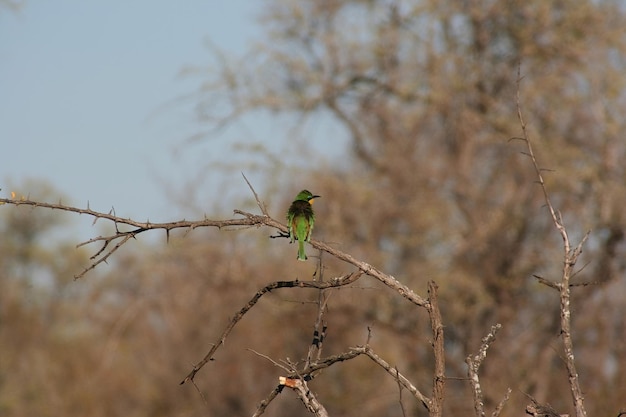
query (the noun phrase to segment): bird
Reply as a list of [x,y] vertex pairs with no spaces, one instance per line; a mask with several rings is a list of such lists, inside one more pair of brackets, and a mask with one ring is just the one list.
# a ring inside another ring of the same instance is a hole
[[314,213],[312,207],[313,200],[320,197],[305,189],[299,192],[287,211],[287,217],[290,241],[298,240],[298,250],[297,259],[301,261],[308,260],[304,248],[304,241],[309,242],[310,240],[315,220]]

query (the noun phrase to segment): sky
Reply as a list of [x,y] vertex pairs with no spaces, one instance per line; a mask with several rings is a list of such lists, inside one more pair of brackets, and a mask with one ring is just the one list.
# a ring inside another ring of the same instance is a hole
[[[96,210],[107,212],[114,206],[117,215],[156,222],[178,220],[167,190],[187,180],[208,155],[218,159],[229,152],[228,133],[210,143],[190,144],[185,140],[199,129],[188,101],[180,99],[196,91],[201,80],[182,77],[181,72],[185,67],[209,65],[210,59],[206,41],[235,56],[243,54],[258,34],[259,29],[254,20],[258,3],[245,0],[196,0],[172,1],[158,0],[90,1],[63,0],[47,1],[26,0],[18,12],[0,8],[0,189],[0,195],[7,197],[11,191],[28,195],[28,190],[12,189],[24,184],[26,179],[46,180],[64,195],[64,203]],[[256,132],[256,138],[263,138],[263,132]]]

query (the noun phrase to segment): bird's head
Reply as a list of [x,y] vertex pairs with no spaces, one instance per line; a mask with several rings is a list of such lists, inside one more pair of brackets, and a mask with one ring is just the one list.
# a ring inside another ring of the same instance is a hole
[[322,197],[318,195],[313,195],[310,191],[306,190],[302,190],[301,193],[300,191],[296,197],[297,202],[298,201],[306,201],[312,204],[314,199],[317,198]]

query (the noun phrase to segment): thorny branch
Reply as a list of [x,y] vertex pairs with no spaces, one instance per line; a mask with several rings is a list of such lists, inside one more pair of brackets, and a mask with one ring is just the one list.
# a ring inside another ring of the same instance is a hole
[[[164,230],[168,239],[171,231],[177,229],[185,229],[192,230],[198,227],[215,227],[220,228],[242,226],[257,226],[266,225],[282,229],[283,225],[266,216],[261,216],[240,212],[245,217],[236,219],[218,220],[207,219],[192,221],[183,220],[163,223],[142,222],[131,219],[115,216],[113,209],[108,213],[97,212],[88,207],[84,209],[65,205],[60,203],[56,204],[34,201],[27,199],[10,199],[0,198],[0,204],[11,204],[17,206],[23,205],[70,212],[92,216],[95,222],[100,219],[108,220],[115,225],[115,233],[108,236],[98,236],[76,245],[79,247],[101,242],[102,246],[89,259],[93,262],[73,278],[78,279],[82,277],[101,263],[106,262],[108,258],[129,240],[144,232],[152,230]],[[130,230],[120,230],[120,226],[130,228]]]
[[[195,221],[182,220],[173,222],[153,223],[149,221],[141,222],[127,218],[122,218],[111,213],[103,213],[95,211],[89,208],[83,209],[61,204],[54,204],[34,201],[27,199],[10,199],[0,198],[0,204],[22,205],[52,209],[83,214],[94,217],[94,222],[100,219],[111,221],[115,226],[116,232],[108,236],[100,236],[79,244],[78,247],[102,241],[103,246],[91,257],[92,264],[75,276],[75,279],[81,278],[88,272],[107,259],[125,243],[129,240],[144,232],[151,230],[164,230],[168,238],[171,231],[177,229],[183,229],[192,230],[199,227],[216,227],[220,229],[227,227],[236,227],[267,226],[278,230],[286,235],[288,231],[286,226],[267,215],[257,215],[234,209],[234,213],[242,216],[242,218],[219,220],[204,219]],[[417,294],[394,277],[383,272],[369,264],[359,260],[320,241],[312,239],[309,243],[315,248],[327,252],[336,258],[344,261],[354,266],[364,273],[380,281],[410,301],[418,306],[428,308],[429,304],[427,300]],[[132,228],[126,232],[119,229],[120,224]],[[257,201],[261,207],[263,206],[257,196]],[[108,246],[113,242],[117,243],[112,247]]]
[[568,373],[571,394],[573,399],[577,417],[586,417],[586,413],[582,391],[579,381],[579,376],[576,369],[571,329],[570,288],[570,279],[579,256],[582,252],[582,248],[589,236],[590,232],[586,233],[578,245],[572,248],[566,228],[563,223],[562,216],[553,206],[542,174],[542,170],[537,162],[522,113],[520,101],[520,67],[518,67],[517,91],[516,100],[519,121],[521,126],[523,137],[519,138],[525,142],[527,150],[527,154],[530,158],[552,220],[563,241],[563,265],[561,281],[547,285],[559,291],[560,299],[561,336],[563,341],[565,361]]

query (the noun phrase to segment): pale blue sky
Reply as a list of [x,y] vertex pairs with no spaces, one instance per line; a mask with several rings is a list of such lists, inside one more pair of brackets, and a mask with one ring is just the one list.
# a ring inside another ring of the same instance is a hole
[[[6,185],[8,181],[19,184],[25,178],[45,179],[70,198],[68,203],[84,207],[88,199],[93,210],[108,211],[113,205],[118,215],[153,221],[173,220],[176,213],[170,206],[172,195],[163,195],[167,185],[186,181],[209,148],[206,144],[194,144],[191,151],[184,151],[185,139],[199,128],[190,109],[192,103],[175,100],[194,91],[201,81],[182,78],[179,74],[183,67],[207,65],[211,59],[204,43],[208,39],[220,48],[236,56],[242,54],[259,33],[254,18],[259,3],[245,0],[226,1],[212,0],[42,1],[28,0],[18,13],[0,9],[0,187],[4,196],[10,191]],[[227,131],[225,137],[211,142],[210,153],[214,157],[227,152]]]

